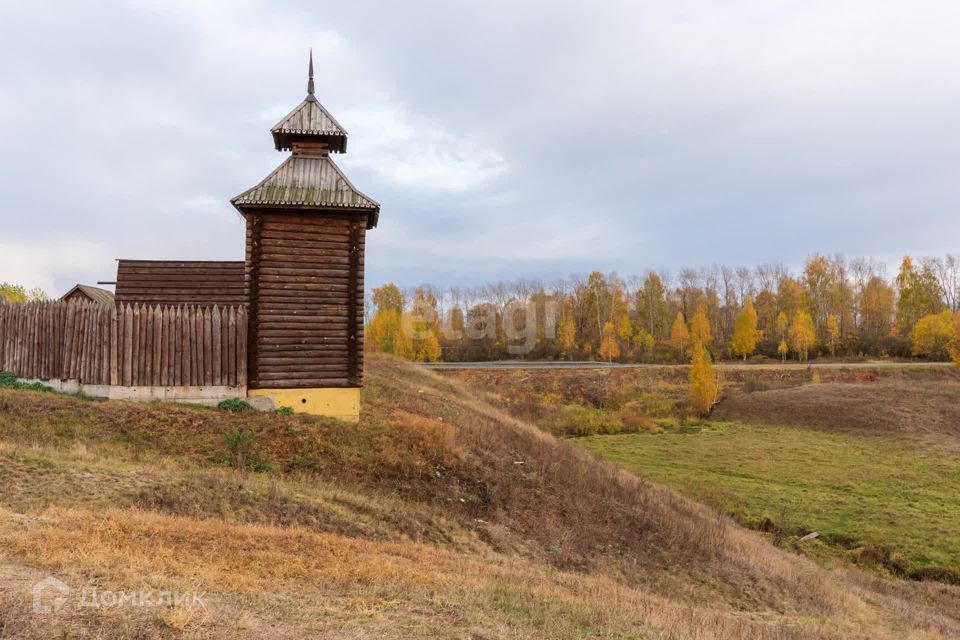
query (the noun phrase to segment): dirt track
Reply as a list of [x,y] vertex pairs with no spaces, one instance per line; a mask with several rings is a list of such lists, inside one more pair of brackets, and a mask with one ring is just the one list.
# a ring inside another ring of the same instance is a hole
[[[612,369],[625,368],[650,369],[684,367],[688,365],[649,364],[637,363],[609,363],[589,361],[512,361],[470,362],[444,362],[422,363],[424,367],[431,369]],[[738,370],[805,369],[809,368],[828,369],[864,369],[905,367],[918,368],[937,368],[953,366],[952,363],[938,362],[915,362],[867,361],[850,363],[836,362],[810,363],[800,363],[796,362],[763,364],[750,364],[730,362],[724,362],[716,365],[724,369]]]

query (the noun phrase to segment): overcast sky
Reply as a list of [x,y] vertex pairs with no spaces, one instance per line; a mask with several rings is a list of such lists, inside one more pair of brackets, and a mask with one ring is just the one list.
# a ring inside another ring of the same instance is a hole
[[243,259],[243,224],[227,201],[264,177],[285,157],[273,149],[269,128],[305,96],[307,49],[315,48],[317,97],[350,132],[349,153],[336,159],[358,188],[381,202],[380,226],[367,236],[367,284],[469,284],[520,277],[549,279],[596,269],[627,274],[708,264],[800,263],[812,252],[868,255],[894,263],[905,253],[924,255],[960,251],[960,126],[960,3],[947,0],[730,0],[566,2],[336,2],[167,0],[58,2],[1,0],[0,13],[0,278],[60,294],[75,283],[115,277],[115,258]]

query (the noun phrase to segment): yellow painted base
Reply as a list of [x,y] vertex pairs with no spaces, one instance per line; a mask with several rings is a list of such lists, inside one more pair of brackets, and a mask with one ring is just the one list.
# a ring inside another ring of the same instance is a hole
[[248,396],[269,396],[273,401],[276,409],[283,407],[291,407],[295,413],[305,413],[315,415],[331,417],[350,422],[358,422],[360,411],[360,388],[306,388],[304,389],[248,389]]

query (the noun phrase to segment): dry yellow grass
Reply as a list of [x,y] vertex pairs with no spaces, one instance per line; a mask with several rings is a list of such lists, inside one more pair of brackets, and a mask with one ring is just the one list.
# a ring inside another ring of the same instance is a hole
[[[371,356],[364,418],[357,427],[282,416],[228,416],[203,409],[96,403],[26,393],[0,395],[0,601],[0,637],[180,637],[635,638],[947,638],[959,634],[960,596],[956,588],[883,581],[850,571],[829,573],[803,558],[775,548],[710,509],[626,473],[501,412],[450,381],[389,358]],[[115,590],[153,589],[205,593],[206,607],[110,608],[43,615],[30,611],[30,587],[45,575],[55,575],[76,590],[88,585]],[[274,473],[254,476],[216,467],[221,430],[236,423],[252,426]],[[307,470],[281,464],[292,455],[309,455],[313,463]]]

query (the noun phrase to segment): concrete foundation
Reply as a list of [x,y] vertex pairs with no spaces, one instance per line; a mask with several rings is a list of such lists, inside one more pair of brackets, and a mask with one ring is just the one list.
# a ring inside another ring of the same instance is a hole
[[248,389],[251,404],[260,408],[261,403],[265,406],[267,397],[272,401],[272,408],[290,407],[295,412],[336,418],[348,422],[358,422],[360,413],[360,388],[312,388],[308,389]]
[[76,380],[43,380],[29,379],[22,382],[42,384],[62,393],[78,393],[92,398],[118,400],[151,401],[171,401],[213,406],[226,399],[245,398],[247,392],[246,387],[218,386],[182,386],[172,387],[152,386],[136,387],[82,384]]
[[53,380],[21,379],[22,382],[43,384],[59,392],[79,394],[98,399],[143,401],[168,401],[213,406],[226,399],[247,399],[252,406],[261,411],[274,411],[282,407],[290,407],[295,412],[330,417],[349,422],[358,422],[360,413],[360,388],[264,389],[249,389],[245,387],[217,386],[179,386],[175,387],[149,386],[137,387],[83,384],[75,380]]

